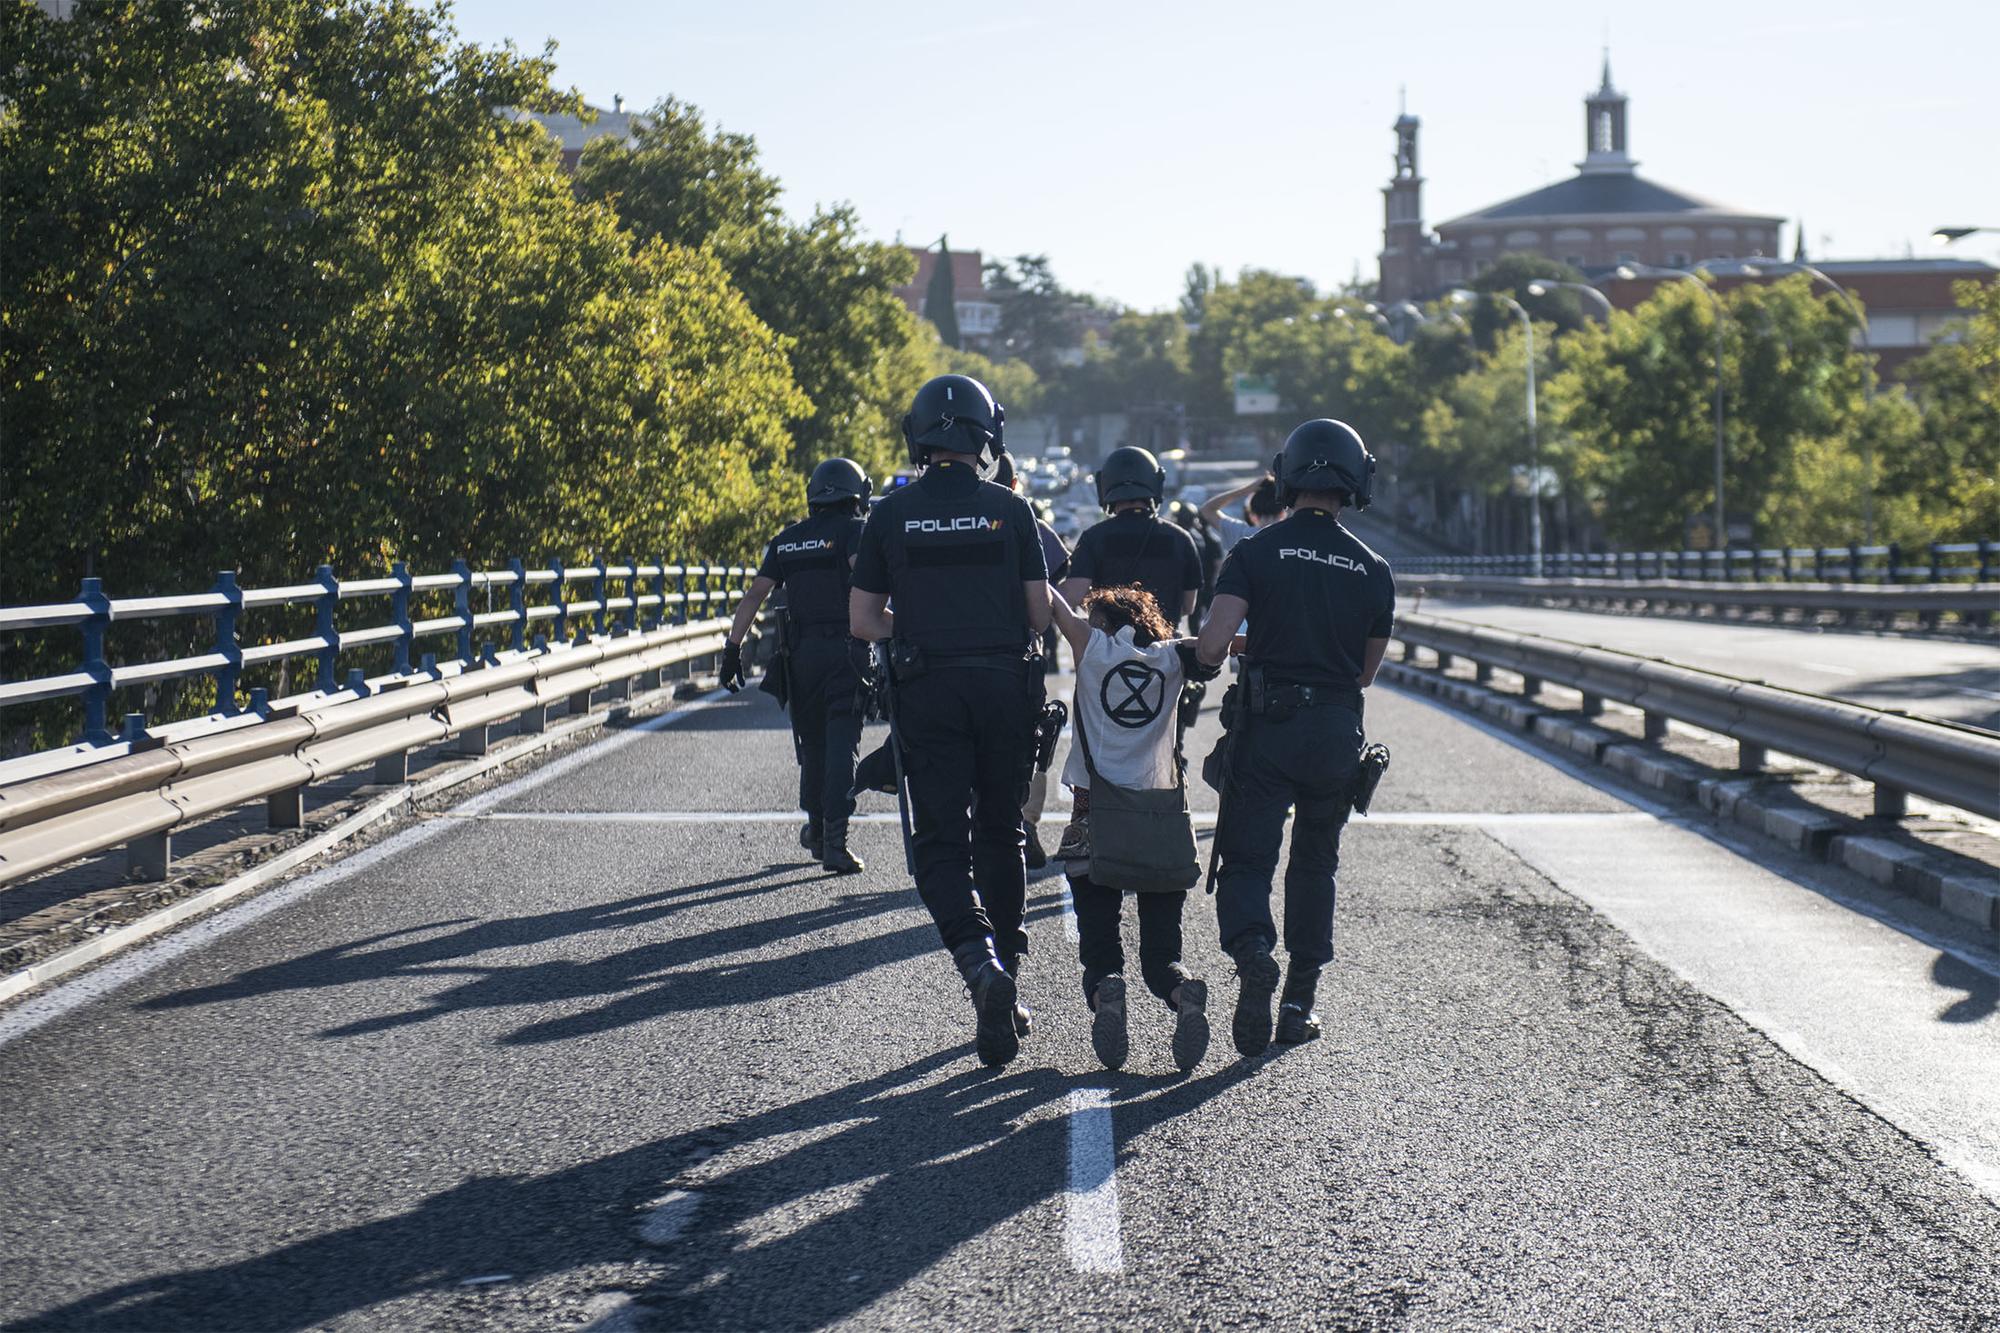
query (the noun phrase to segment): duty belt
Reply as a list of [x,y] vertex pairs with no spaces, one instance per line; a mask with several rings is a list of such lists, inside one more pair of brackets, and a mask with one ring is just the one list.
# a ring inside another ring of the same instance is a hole
[[1362,705],[1362,697],[1359,691],[1351,687],[1280,682],[1266,682],[1263,692],[1263,710],[1308,708],[1319,706],[1341,706],[1359,712]]

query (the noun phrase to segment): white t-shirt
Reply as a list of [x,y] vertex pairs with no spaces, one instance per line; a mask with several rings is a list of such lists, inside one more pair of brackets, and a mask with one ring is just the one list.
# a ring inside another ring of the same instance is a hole
[[1216,531],[1222,550],[1226,554],[1239,542],[1257,529],[1246,520],[1235,518],[1225,513],[1219,513],[1212,527]]
[[[1099,774],[1108,782],[1135,789],[1165,789],[1177,785],[1173,757],[1176,718],[1184,677],[1179,654],[1172,642],[1160,642],[1142,648],[1135,645],[1133,628],[1125,626],[1112,635],[1093,627],[1078,668],[1072,728],[1086,728],[1092,757]],[[1074,734],[1061,780],[1072,788],[1091,786],[1081,743]]]

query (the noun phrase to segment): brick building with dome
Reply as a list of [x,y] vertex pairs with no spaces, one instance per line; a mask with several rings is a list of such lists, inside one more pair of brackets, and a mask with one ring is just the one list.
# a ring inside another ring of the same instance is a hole
[[1640,176],[1628,147],[1628,98],[1613,85],[1607,55],[1599,88],[1586,98],[1586,152],[1573,177],[1453,218],[1427,233],[1423,219],[1418,154],[1419,118],[1405,113],[1397,119],[1395,173],[1385,190],[1384,246],[1380,256],[1380,298],[1385,304],[1430,298],[1478,277],[1505,253],[1531,253],[1567,263],[1590,275],[1607,274],[1623,263],[1683,268],[1705,259],[1727,259],[1775,253],[1783,218],[1730,207]]

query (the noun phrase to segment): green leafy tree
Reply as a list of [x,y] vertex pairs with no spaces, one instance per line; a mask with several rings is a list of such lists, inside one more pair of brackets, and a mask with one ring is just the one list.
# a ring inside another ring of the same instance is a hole
[[[1536,319],[1550,321],[1561,334],[1581,328],[1596,307],[1593,302],[1587,309],[1588,296],[1555,287],[1539,297],[1529,289],[1537,281],[1584,283],[1584,274],[1573,266],[1538,254],[1512,252],[1501,255],[1488,269],[1467,284],[1475,292],[1509,295]],[[1501,303],[1479,303],[1471,318],[1474,335],[1481,349],[1492,349],[1500,328],[1519,325],[1519,317]]]
[[[635,255],[607,207],[577,202],[543,131],[496,115],[497,107],[575,108],[549,88],[547,61],[460,43],[440,12],[382,0],[258,0],[203,7],[138,0],[82,6],[60,23],[23,4],[0,11],[0,426],[6,441],[0,539],[9,553],[7,601],[61,594],[88,570],[122,593],[200,585],[217,568],[241,568],[247,582],[290,581],[323,560],[354,576],[395,557],[434,567],[455,554],[493,562],[513,553],[578,558],[679,547],[748,551],[739,529],[785,452],[784,422],[809,409],[792,384],[782,343],[746,306],[715,261],[659,243]],[[641,495],[637,480],[674,489]]]
[[638,243],[655,239],[711,252],[759,318],[787,340],[785,354],[804,398],[786,418],[793,440],[791,467],[803,471],[827,456],[849,456],[874,471],[895,467],[902,453],[897,424],[932,355],[915,319],[893,291],[915,273],[915,260],[904,247],[865,240],[849,206],[819,209],[804,223],[789,223],[779,208],[780,183],[761,168],[752,137],[709,128],[697,110],[671,98],[650,111],[631,145],[606,137],[591,144],[579,162],[575,186],[582,197],[611,207]]
[[[1687,282],[1666,283],[1634,313],[1617,315],[1608,327],[1589,325],[1564,341],[1562,370],[1550,383],[1549,398],[1561,428],[1574,440],[1577,477],[1597,503],[1604,528],[1614,542],[1629,545],[1675,544],[1698,530],[1711,542],[1703,518],[1713,499],[1715,309],[1709,297]],[[1814,298],[1807,279],[1799,277],[1768,285],[1744,285],[1727,294],[1723,328],[1724,450],[1727,509],[1732,518],[1753,518],[1761,531],[1781,536],[1788,518],[1770,502],[1784,492],[1802,441],[1847,439],[1861,410],[1862,359],[1848,348],[1852,322],[1832,298]]]
[[1001,306],[998,341],[1004,357],[1024,359],[1045,381],[1059,372],[1065,354],[1083,345],[1078,312],[1097,306],[1094,298],[1065,289],[1057,279],[1047,255],[1021,255],[1010,259],[989,260],[985,268],[985,284]]
[[1956,339],[1941,342],[1914,363],[1911,375],[1924,429],[1905,452],[1881,455],[1879,494],[1889,510],[1905,516],[1903,540],[1985,540],[2000,532],[2000,284],[1965,282],[1956,287],[1957,299],[1972,313]]

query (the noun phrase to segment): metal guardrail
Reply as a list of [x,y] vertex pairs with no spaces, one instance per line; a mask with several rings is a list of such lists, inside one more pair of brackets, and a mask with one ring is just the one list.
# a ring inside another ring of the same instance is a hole
[[[2000,541],[1941,543],[1907,550],[1895,544],[1830,547],[1579,553],[1544,553],[1540,577],[1721,582],[1771,580],[1779,582],[1904,584],[1967,581],[1986,583],[2000,576]],[[1412,573],[1527,577],[1537,575],[1531,554],[1407,557],[1397,560],[1397,574]]]
[[[377,782],[406,781],[409,750],[455,738],[461,753],[485,754],[492,725],[519,718],[526,733],[543,730],[553,705],[581,712],[600,688],[627,698],[634,683],[658,689],[667,670],[720,652],[729,623],[715,614],[690,620],[690,608],[717,614],[730,609],[755,571],[738,566],[594,566],[582,571],[527,570],[516,560],[508,570],[411,577],[400,565],[392,578],[341,582],[323,567],[315,584],[238,591],[228,575],[207,595],[111,600],[90,580],[77,602],[0,610],[0,632],[81,628],[85,658],[74,672],[0,685],[0,705],[81,696],[85,707],[85,736],[78,744],[0,763],[0,885],[111,846],[129,845],[135,878],[162,879],[170,858],[172,829],[263,797],[272,827],[299,827],[306,786],[372,761]],[[216,648],[208,654],[115,666],[103,661],[104,628],[114,620],[206,613],[215,621]],[[134,714],[117,740],[103,726],[114,691],[150,682],[213,675],[221,709],[149,731]],[[309,653],[318,660],[315,689],[274,701],[253,690],[246,707],[236,700],[239,672],[247,665]],[[312,602],[318,629],[307,638],[243,647],[237,637],[243,609]],[[390,596],[394,619],[386,625],[344,631],[335,627],[335,609],[344,598]],[[337,686],[339,654],[384,642],[394,647],[392,672],[368,679],[357,667]],[[441,588],[455,599],[452,615],[413,620],[410,597]],[[413,647],[430,636],[454,636],[459,656],[443,664],[427,652],[412,666]],[[476,611],[471,593],[483,585],[512,591],[507,611]],[[505,651],[473,641],[482,628],[504,630],[512,640]],[[554,601],[528,605],[527,588],[549,584]],[[591,596],[571,602],[563,586],[587,580]],[[527,632],[540,622],[552,622],[555,639]]]
[[[344,689],[363,693],[410,678],[499,660],[488,635],[500,635],[514,654],[582,632],[598,636],[686,622],[690,609],[705,610],[732,601],[756,571],[739,566],[634,564],[529,569],[517,558],[502,570],[474,571],[461,559],[447,573],[412,576],[401,562],[385,577],[342,581],[325,565],[305,584],[243,590],[232,571],[222,571],[208,593],[113,600],[95,578],[84,579],[76,599],[63,603],[0,609],[0,634],[74,628],[81,636],[78,662],[70,672],[0,684],[0,708],[51,699],[78,698],[83,712],[81,744],[100,746],[114,741],[108,720],[118,691],[200,676],[213,678],[218,721],[273,707],[259,691],[240,701],[238,686],[244,669],[310,655],[316,661],[314,695]],[[106,635],[114,623],[206,615],[213,624],[209,651],[172,659],[118,664],[107,661]],[[242,630],[247,612],[312,606],[313,633],[293,639],[244,646]],[[341,684],[341,653],[374,645],[387,645],[392,670],[370,680],[350,670]],[[338,626],[341,604],[357,598],[388,598],[389,620],[355,629]],[[450,597],[449,614],[415,619],[412,604]],[[420,642],[444,638],[455,641],[449,656],[417,652]],[[124,739],[144,738],[145,718],[126,714]],[[506,609],[490,609],[496,592],[507,596]],[[548,600],[530,604],[530,591],[543,589]],[[478,593],[485,593],[488,610],[473,606]],[[588,595],[571,600],[580,584]]]
[[1910,614],[1933,626],[1941,615],[1952,614],[1972,623],[1991,621],[2000,610],[2000,583],[1851,584],[1843,583],[1730,583],[1648,579],[1550,578],[1404,573],[1399,562],[1397,573],[1399,587],[1441,596],[1491,597],[1588,605],[1630,606],[1641,602],[1650,608],[1699,607],[1758,609],[1774,612],[1833,613],[1845,619],[1888,620]]
[[1608,699],[1643,709],[1645,738],[1662,739],[1670,718],[1736,739],[1742,772],[1760,771],[1770,749],[1852,774],[1874,783],[1876,813],[1892,817],[1906,813],[1906,793],[2000,819],[2000,733],[1872,708],[1602,648],[1416,614],[1400,617],[1395,633],[1408,662],[1417,646],[1433,651],[1442,670],[1459,657],[1473,662],[1482,681],[1497,667],[1523,676],[1523,696],[1533,698],[1545,683],[1563,685],[1581,692],[1586,716],[1599,714]]

